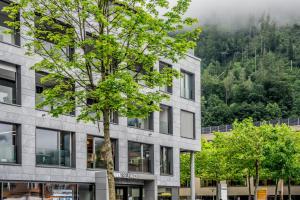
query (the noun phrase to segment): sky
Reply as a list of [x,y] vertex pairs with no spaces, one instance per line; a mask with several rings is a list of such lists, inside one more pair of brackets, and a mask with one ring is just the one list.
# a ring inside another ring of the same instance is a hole
[[[270,15],[272,19],[282,24],[295,22],[296,21],[300,22],[300,0],[193,0],[188,11],[187,15],[198,18],[201,25],[209,23],[219,23],[232,25],[235,24],[242,24],[249,20],[249,17],[259,18],[261,16],[265,13]],[[177,1],[175,0],[171,0],[172,2]]]

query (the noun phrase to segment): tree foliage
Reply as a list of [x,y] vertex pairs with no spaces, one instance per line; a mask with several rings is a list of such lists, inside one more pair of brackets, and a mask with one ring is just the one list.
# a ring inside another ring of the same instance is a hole
[[[152,1],[142,0],[77,0],[73,1],[67,0],[16,0],[15,3],[5,9],[13,20],[7,23],[14,30],[20,30],[22,38],[26,41],[25,45],[27,54],[34,57],[38,60],[33,67],[34,70],[48,73],[41,79],[44,84],[53,83],[54,87],[49,87],[43,91],[44,101],[37,107],[51,106],[50,114],[55,117],[72,112],[77,108],[81,111],[76,116],[78,120],[94,122],[103,130],[105,141],[104,149],[100,150],[105,153],[107,166],[109,189],[109,200],[115,200],[115,189],[113,171],[114,167],[110,139],[110,121],[112,113],[117,112],[120,116],[146,118],[152,111],[159,111],[159,102],[169,97],[165,94],[160,92],[156,88],[166,85],[171,85],[173,79],[179,77],[179,72],[174,69],[164,69],[160,71],[154,68],[155,64],[162,58],[175,62],[184,57],[186,52],[195,46],[195,40],[199,34],[199,29],[194,29],[190,31],[180,32],[184,27],[192,25],[196,20],[183,17],[188,8],[190,0],[180,0],[171,8],[168,0],[156,0]],[[168,36],[172,32],[177,32],[172,37]],[[21,14],[21,21],[17,20],[19,13]],[[149,89],[144,89],[145,85]]]
[[297,117],[300,115],[299,109],[300,95],[299,91],[300,63],[300,26],[296,24],[292,25],[279,26],[268,16],[263,16],[258,22],[252,21],[245,27],[233,31],[229,31],[217,25],[211,25],[204,27],[196,51],[196,55],[202,58],[202,92],[205,101],[202,108],[202,122],[203,126],[209,126],[233,123],[235,119],[242,120],[251,116],[254,121],[261,121],[280,118]]

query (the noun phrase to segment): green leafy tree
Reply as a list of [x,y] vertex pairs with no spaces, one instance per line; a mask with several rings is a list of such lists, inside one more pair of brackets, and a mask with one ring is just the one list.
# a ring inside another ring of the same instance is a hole
[[[173,78],[178,78],[180,73],[175,70],[166,68],[159,72],[152,67],[162,57],[175,62],[184,57],[187,50],[195,46],[195,39],[199,34],[199,29],[178,32],[184,28],[193,24],[196,20],[183,17],[188,8],[191,0],[179,0],[175,6],[170,7],[168,0],[157,0],[153,1],[141,0],[77,0],[73,1],[63,0],[17,0],[15,3],[5,9],[13,20],[6,23],[16,30],[21,30],[21,34],[26,40],[27,54],[32,56],[38,54],[41,59],[33,66],[34,70],[49,73],[42,79],[43,83],[55,82],[55,86],[47,89],[43,92],[44,100],[38,107],[49,106],[53,109],[49,112],[55,117],[72,112],[76,107],[80,108],[80,113],[76,119],[93,122],[104,132],[105,146],[100,151],[104,153],[107,166],[109,193],[109,200],[115,200],[114,166],[110,138],[110,124],[113,113],[118,112],[120,116],[144,118],[151,112],[159,110],[159,103],[168,96],[155,89],[165,85],[171,85]],[[141,85],[146,85],[150,90],[145,91]],[[21,21],[16,20],[20,12],[22,16]],[[170,32],[177,32],[173,37],[169,37]]]

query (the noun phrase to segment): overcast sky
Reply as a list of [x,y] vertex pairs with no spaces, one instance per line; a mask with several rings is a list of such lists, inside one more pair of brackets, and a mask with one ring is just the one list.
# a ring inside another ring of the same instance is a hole
[[[192,2],[187,15],[199,18],[200,24],[211,23],[215,23],[215,22],[232,24],[235,23],[244,23],[246,19],[250,16],[259,17],[264,13],[270,14],[272,18],[281,23],[294,22],[298,20],[300,24],[300,0],[192,0]],[[175,0],[171,0],[174,2]]]

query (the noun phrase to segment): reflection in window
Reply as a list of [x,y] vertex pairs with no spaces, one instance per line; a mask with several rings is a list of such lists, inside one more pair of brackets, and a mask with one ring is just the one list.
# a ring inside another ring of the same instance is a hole
[[18,148],[17,141],[17,129],[16,125],[12,124],[0,123],[0,163],[17,163],[17,146]]
[[74,147],[73,143],[74,134],[70,132],[57,131],[44,129],[36,129],[36,163],[39,165],[50,165],[68,167],[74,167]]
[[44,185],[44,198],[50,200],[70,200],[77,199],[77,185],[75,184],[61,184],[47,183],[45,184]]
[[158,200],[172,200],[172,188],[162,187],[158,187]]
[[161,147],[160,150],[160,171],[162,175],[172,175],[173,173],[173,152],[172,148],[168,147]]
[[181,114],[180,117],[181,121],[180,123],[181,133],[181,137],[192,139],[196,138],[195,137],[195,120],[194,113],[189,112],[187,111],[181,110]]
[[[17,183],[7,182],[3,182],[2,184],[3,189],[2,194],[3,194],[2,199],[10,200],[19,199],[27,199],[42,200],[42,184],[40,183]],[[1,187],[1,182],[0,185]]]
[[11,21],[13,20],[8,17],[8,13],[2,11],[3,8],[9,6],[9,5],[10,4],[3,0],[0,0],[0,41],[3,42],[10,44],[19,45],[20,45],[20,36],[17,31],[15,31],[12,33],[4,33],[4,31],[11,30],[11,26],[10,28],[5,22],[7,21]]
[[168,134],[172,135],[172,127],[173,123],[172,116],[172,108],[169,106],[161,105],[160,109],[161,108],[159,121],[160,129],[160,133]]
[[217,183],[217,181],[213,180],[200,180],[200,183],[201,187],[216,187]]
[[[164,62],[160,61],[159,62],[159,70],[162,71],[165,69],[163,68],[172,68],[172,66]],[[165,85],[167,86],[160,87],[160,91],[166,92],[168,93],[172,93],[172,85]]]
[[194,74],[189,73],[184,71],[182,71],[181,74],[182,74],[181,81],[181,97],[183,97],[187,99],[192,99],[193,101],[195,97],[195,93],[194,89],[195,85]]
[[128,125],[129,127],[133,127],[145,130],[153,130],[153,113],[151,113],[148,118],[143,119],[137,118],[128,118]]
[[15,65],[10,64],[2,62],[0,62],[0,102],[11,104],[17,104],[17,70]]
[[[106,167],[105,155],[104,152],[101,152],[103,147],[104,147],[104,138],[91,136],[87,136],[87,168],[98,169],[96,168],[101,168],[105,169]],[[111,142],[112,146],[114,165],[116,171],[117,169],[117,163],[117,140],[112,139]]]
[[153,159],[152,155],[153,153],[152,145],[147,144],[143,144],[134,142],[128,142],[128,167],[129,171],[140,172],[145,172],[152,173],[152,169]]

